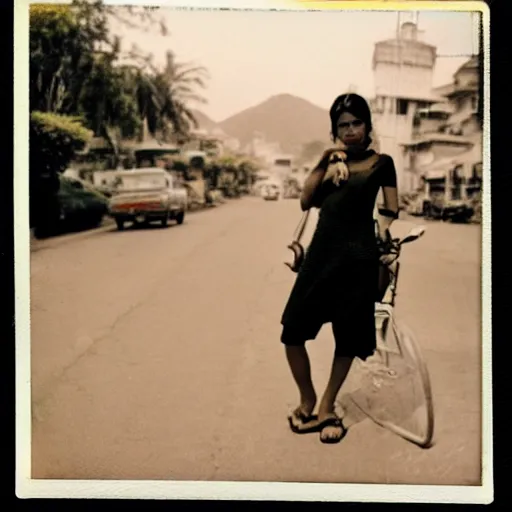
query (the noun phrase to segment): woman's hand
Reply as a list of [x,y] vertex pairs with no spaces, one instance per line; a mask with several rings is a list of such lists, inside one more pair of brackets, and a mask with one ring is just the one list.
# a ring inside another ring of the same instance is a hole
[[303,188],[300,199],[301,209],[305,211],[312,207],[314,203],[314,197],[325,176],[329,163],[329,159],[332,153],[338,150],[337,148],[331,148],[324,151],[321,158],[304,182]]
[[349,176],[349,170],[345,162],[347,154],[340,150],[336,150],[331,153],[329,157],[327,171],[324,177],[324,181],[331,180],[337,186],[339,186],[341,182],[348,180]]
[[397,254],[389,253],[390,254],[385,254],[381,256],[380,255],[379,261],[384,265],[388,266],[392,264],[397,258],[398,256]]
[[385,265],[389,265],[397,259],[398,255],[398,249],[392,239],[389,229],[385,229],[383,234],[379,228],[379,233],[377,239],[378,247],[380,254],[379,261]]

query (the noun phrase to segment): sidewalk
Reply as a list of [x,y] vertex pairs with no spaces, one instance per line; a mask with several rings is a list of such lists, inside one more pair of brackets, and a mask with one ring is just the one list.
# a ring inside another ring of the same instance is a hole
[[30,231],[30,252],[57,246],[63,243],[70,242],[68,241],[83,238],[107,231],[111,230],[115,227],[115,223],[113,219],[109,217],[105,217],[100,226],[92,229],[86,229],[82,231],[72,232],[41,239],[35,237],[33,228]]
[[[115,229],[115,222],[111,217],[106,216],[99,227],[91,229],[86,229],[81,231],[65,233],[60,235],[56,235],[48,238],[40,239],[36,238],[32,228],[30,231],[30,252],[34,252],[40,250],[55,247],[73,240],[84,238]],[[208,211],[212,207],[204,207],[200,208],[192,208],[187,211],[187,215],[192,215],[199,212]],[[213,208],[217,208],[227,203],[227,200],[223,200],[223,202],[216,204]]]

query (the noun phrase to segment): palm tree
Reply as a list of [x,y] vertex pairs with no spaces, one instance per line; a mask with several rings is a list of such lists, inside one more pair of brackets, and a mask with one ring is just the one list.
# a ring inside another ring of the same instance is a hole
[[197,122],[189,106],[190,102],[205,103],[204,98],[194,92],[197,87],[204,88],[207,75],[205,68],[175,61],[174,54],[169,50],[166,55],[166,64],[163,70],[158,70],[150,61],[146,61],[148,70],[142,68],[137,75],[137,99],[140,117],[143,121],[148,132],[154,136],[159,132],[166,141],[172,133],[179,138],[187,138],[191,128],[197,126]]

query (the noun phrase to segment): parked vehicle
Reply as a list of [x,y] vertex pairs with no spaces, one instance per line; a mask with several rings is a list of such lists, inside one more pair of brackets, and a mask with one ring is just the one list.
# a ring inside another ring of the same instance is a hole
[[425,217],[436,220],[448,221],[456,223],[466,223],[470,221],[474,214],[474,209],[468,200],[447,200],[436,198],[430,201],[426,201],[425,206]]
[[44,238],[74,231],[93,228],[100,225],[104,217],[108,212],[108,199],[91,185],[80,179],[62,175],[56,176],[58,187],[54,192],[42,195],[37,202],[37,213],[35,213],[34,234],[37,238]]
[[167,226],[169,220],[175,220],[179,224],[183,224],[187,207],[187,192],[174,176],[163,169],[153,167],[122,171],[119,171],[114,182],[115,193],[110,199],[110,214],[114,219],[119,230],[123,230],[125,222],[131,222],[135,224],[142,224],[157,221],[161,222],[163,227]]
[[456,223],[468,223],[474,215],[474,209],[468,201],[460,200],[451,200],[444,205],[443,212],[442,216],[443,220],[450,221]]
[[429,203],[427,199],[421,195],[409,198],[404,199],[401,205],[401,210],[405,210],[409,215],[420,216],[424,216],[427,212],[427,208]]
[[267,184],[262,190],[262,197],[266,200],[278,200],[280,195],[280,188],[275,184]]

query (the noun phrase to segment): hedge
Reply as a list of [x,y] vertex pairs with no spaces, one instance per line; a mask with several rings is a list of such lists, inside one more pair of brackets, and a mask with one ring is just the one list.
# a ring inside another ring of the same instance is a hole
[[30,157],[31,171],[38,171],[42,173],[57,173],[65,170],[76,153],[83,148],[92,137],[93,133],[82,125],[80,118],[35,111],[30,115]]

